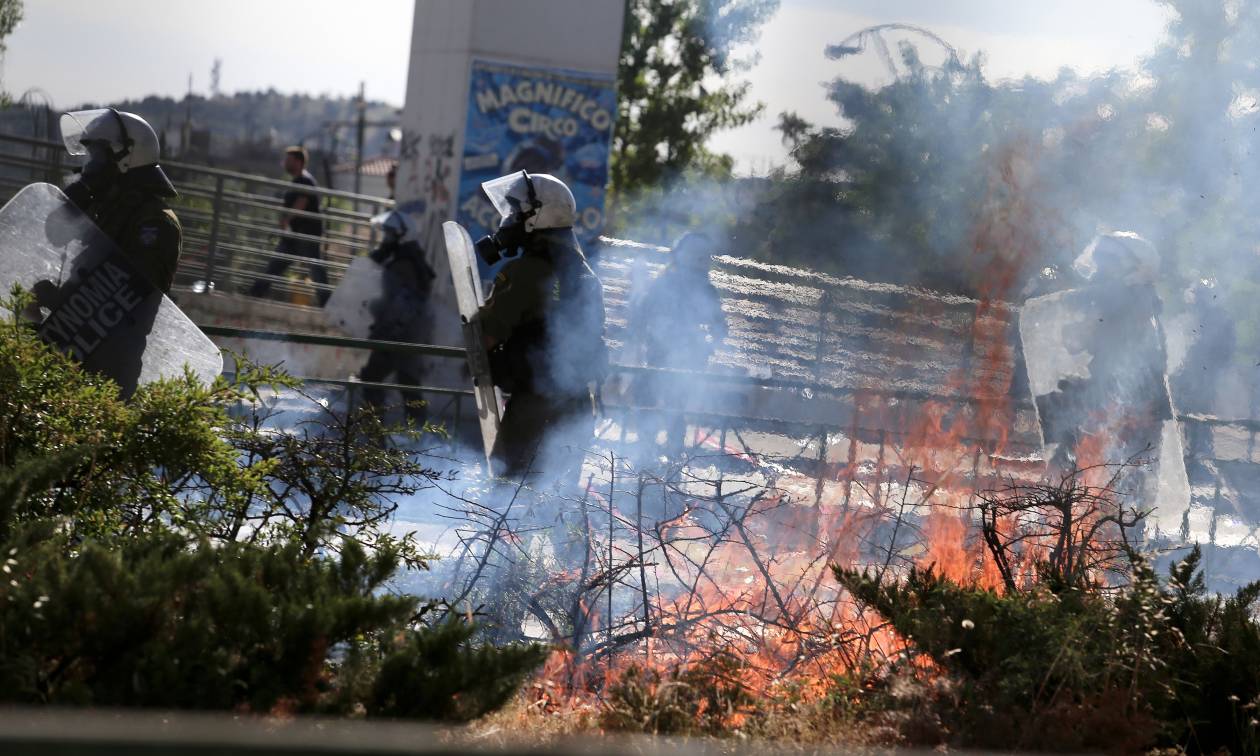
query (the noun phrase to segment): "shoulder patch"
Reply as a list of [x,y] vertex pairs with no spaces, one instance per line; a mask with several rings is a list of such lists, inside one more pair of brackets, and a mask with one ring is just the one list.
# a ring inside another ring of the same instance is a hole
[[157,224],[148,223],[142,224],[138,227],[138,241],[144,246],[153,246],[158,242],[160,228]]

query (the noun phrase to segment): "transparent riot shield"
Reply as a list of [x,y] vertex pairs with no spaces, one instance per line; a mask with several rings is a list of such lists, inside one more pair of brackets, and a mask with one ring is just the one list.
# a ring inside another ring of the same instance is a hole
[[222,372],[221,352],[174,303],[150,283],[104,233],[99,230],[57,187],[47,184],[33,184],[24,188],[0,210],[0,288],[6,294],[15,284],[34,294],[37,302],[21,314],[47,342],[78,360],[85,368],[112,378],[127,397],[140,385],[162,378],[182,375],[186,367],[207,382]]
[[501,401],[498,389],[494,386],[490,373],[488,356],[483,345],[480,330],[472,317],[485,302],[472,240],[467,231],[457,223],[448,221],[443,223],[444,238],[468,354],[468,362],[473,381],[484,448],[488,462],[497,437],[500,423]]
[[1159,299],[1150,285],[1115,284],[1090,286],[1029,299],[1021,310],[1019,331],[1047,459],[1060,468],[1116,464],[1135,460],[1142,463],[1141,473],[1130,477],[1129,492],[1141,508],[1154,510],[1146,523],[1162,532],[1175,531],[1189,502],[1189,489],[1177,414],[1169,392],[1165,346],[1159,323]]
[[360,256],[353,259],[337,287],[325,304],[323,313],[329,324],[354,338],[369,338],[374,319],[374,311],[379,301],[384,295],[384,269],[369,257]]
[[341,281],[323,308],[324,315],[329,324],[348,335],[355,338],[405,341],[413,343],[425,343],[428,333],[424,296],[409,286],[389,282],[390,271],[366,256],[359,256],[352,260]]

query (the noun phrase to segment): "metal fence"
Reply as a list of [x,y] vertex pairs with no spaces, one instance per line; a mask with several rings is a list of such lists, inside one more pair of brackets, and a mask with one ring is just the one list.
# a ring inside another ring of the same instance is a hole
[[[317,306],[319,292],[333,290],[353,257],[372,248],[376,241],[369,219],[392,205],[391,200],[326,189],[313,189],[321,198],[325,231],[322,237],[307,237],[280,229],[283,193],[294,185],[290,182],[165,160],[163,164],[181,194],[173,204],[184,226],[184,251],[176,278],[176,289],[198,293],[212,291],[248,296],[256,281],[269,282],[268,299],[299,306]],[[729,382],[742,385],[734,423],[814,425],[819,438],[850,432],[852,392],[811,380],[791,380],[782,375],[760,380],[708,374],[695,376],[715,389]],[[0,200],[5,200],[32,181],[65,184],[78,160],[67,155],[60,142],[0,133]],[[1243,439],[1247,451],[1233,455],[1255,465],[1257,427],[1243,420],[1210,420],[1184,414],[1180,419],[1188,436],[1187,448],[1202,452],[1203,438],[1222,448],[1238,446],[1216,441],[1223,423]],[[329,283],[319,284],[307,279],[309,261],[304,257],[275,251],[282,238],[318,240]],[[461,389],[381,385],[385,388],[443,397],[455,419],[464,415],[462,406],[471,392]],[[331,339],[343,347],[353,340],[357,349],[390,348],[375,342],[299,333],[276,333],[267,338],[312,344]],[[600,272],[612,286],[609,303],[613,310],[627,281],[618,281],[615,248],[601,255]],[[938,400],[943,397],[886,387],[872,387],[860,392],[903,403]],[[818,327],[811,338],[820,339],[816,345],[804,344],[802,353],[820,364],[838,347],[824,345],[823,304]],[[429,357],[459,359],[463,350],[437,347],[442,353],[426,353]],[[362,385],[336,377],[306,377],[309,381],[345,385]],[[776,402],[763,403],[755,397],[789,395],[791,408]],[[292,263],[284,273],[266,273],[269,264],[278,260]],[[634,399],[613,392],[609,404],[631,407]],[[770,345],[785,341],[782,334],[760,334],[757,340]],[[651,370],[619,364],[614,371],[627,376]],[[1198,486],[1219,498],[1220,485]],[[829,304],[833,307],[850,295],[835,294]],[[1015,406],[1027,405],[1026,397]]]
[[[321,297],[335,289],[354,256],[366,253],[378,243],[370,218],[394,205],[389,199],[320,188],[309,189],[320,196],[321,213],[285,210],[282,195],[294,186],[292,182],[166,160],[161,164],[180,194],[171,204],[183,227],[183,249],[174,284],[175,294],[228,294],[234,298],[255,297],[291,306],[289,313],[318,309]],[[0,203],[6,200],[34,181],[65,185],[80,160],[67,154],[62,143],[0,132]],[[374,388],[424,400],[430,404],[431,417],[457,432],[474,411],[469,409],[472,392],[468,389],[361,382],[347,376],[299,376],[307,384],[343,387],[353,402],[361,389]],[[438,359],[464,360],[463,349],[383,342],[310,333],[281,332],[220,326],[198,323],[209,336],[366,350],[392,351]],[[325,232],[317,238],[281,228],[284,216],[322,218]],[[318,242],[321,257],[316,260],[276,249],[284,238]],[[312,264],[325,270],[327,283],[313,281]],[[277,270],[277,262],[288,263],[286,270]],[[265,291],[259,291],[258,282],[266,282]]]
[[[327,189],[302,187],[320,196],[321,213],[286,210],[281,197],[295,186],[292,182],[171,161],[161,163],[181,195],[171,203],[183,226],[183,251],[174,287],[200,293],[208,291],[258,296],[295,305],[317,305],[321,292],[326,295],[335,288],[352,258],[374,247],[376,240],[369,218],[393,206],[389,199]],[[0,133],[0,192],[5,200],[32,181],[63,185],[79,161],[67,155],[61,143]],[[322,219],[325,230],[321,236],[298,234],[281,227],[285,216]],[[311,241],[319,245],[320,260],[278,250],[283,239]],[[327,283],[317,283],[310,268],[314,265],[326,271]],[[256,282],[267,282],[265,293],[255,288]],[[288,269],[276,270],[285,262]]]

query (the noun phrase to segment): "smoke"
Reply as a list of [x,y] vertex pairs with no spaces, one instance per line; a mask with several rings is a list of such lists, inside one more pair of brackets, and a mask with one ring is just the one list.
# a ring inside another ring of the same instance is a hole
[[[1257,312],[1253,148],[1260,82],[1244,57],[1260,33],[1260,9],[1181,5],[1164,44],[1136,70],[1084,78],[1066,69],[1052,80],[988,81],[979,58],[927,69],[905,48],[906,74],[878,91],[835,81],[824,92],[837,106],[837,125],[817,124],[795,145],[793,165],[760,179],[687,178],[622,201],[618,233],[637,242],[608,239],[587,252],[602,286],[614,375],[603,385],[604,412],[596,421],[547,428],[547,446],[526,475],[493,482],[478,474],[479,449],[457,450],[461,481],[405,505],[406,516],[427,523],[444,558],[411,589],[484,612],[499,641],[523,636],[562,641],[592,659],[651,637],[682,659],[707,631],[749,644],[766,670],[792,668],[766,627],[809,644],[835,621],[857,633],[861,623],[825,579],[829,562],[897,568],[929,562],[964,579],[983,561],[983,546],[967,526],[976,493],[1011,480],[1034,481],[1071,464],[1117,463],[1141,451],[1149,467],[1126,484],[1128,503],[1156,508],[1145,534],[1152,549],[1204,542],[1209,585],[1222,591],[1260,575],[1260,507],[1250,483],[1260,471],[1255,432]],[[1120,230],[1149,240],[1158,264],[1141,282],[1098,269],[1087,279],[1074,264],[1096,238]],[[701,264],[682,272],[674,242],[685,231],[704,231],[713,241]],[[552,358],[579,363],[590,356],[571,346]],[[805,667],[829,657],[799,649]]]
[[[1077,368],[1058,367],[1064,378],[1094,385],[1088,390],[1045,391],[1034,419],[1036,434],[1049,437],[1038,455],[1052,458],[1066,442],[1066,462],[1119,462],[1135,454],[1151,463],[1145,478],[1126,487],[1134,502],[1156,509],[1146,532],[1152,547],[1174,547],[1196,541],[1220,547],[1208,561],[1209,581],[1221,590],[1256,577],[1260,504],[1254,490],[1257,323],[1256,168],[1252,159],[1260,110],[1260,81],[1244,53],[1260,37],[1260,12],[1242,3],[1170,3],[1176,16],[1160,46],[1133,71],[1112,71],[1086,78],[1066,68],[1053,79],[994,82],[985,77],[982,57],[923,67],[913,46],[903,45],[899,79],[875,91],[838,79],[825,89],[837,112],[836,124],[815,124],[794,140],[793,163],[763,179],[736,179],[728,183],[682,182],[639,199],[657,211],[621,221],[632,236],[662,242],[686,225],[718,230],[735,256],[973,298],[978,325],[986,308],[1022,312],[1027,301],[1062,292],[1063,310],[1039,332],[981,341],[1012,351],[992,364],[1015,364],[1003,416],[1018,427],[1035,405],[1024,375],[1029,360],[1054,373],[1055,359],[1028,349],[1055,340]],[[1107,285],[1082,275],[1073,264],[1098,235],[1124,231],[1146,238],[1156,252],[1156,271],[1145,284]],[[959,383],[924,362],[910,366],[937,397]],[[855,327],[871,329],[870,312],[851,316],[838,292],[828,308]],[[900,347],[870,342],[865,357],[895,353]],[[769,372],[779,378],[809,378],[775,363]],[[903,372],[889,371],[887,382],[905,381]],[[802,324],[824,320],[800,312]],[[908,322],[899,336],[916,337]],[[1025,455],[1008,444],[1003,454]],[[1088,315],[1101,302],[1107,311]]]

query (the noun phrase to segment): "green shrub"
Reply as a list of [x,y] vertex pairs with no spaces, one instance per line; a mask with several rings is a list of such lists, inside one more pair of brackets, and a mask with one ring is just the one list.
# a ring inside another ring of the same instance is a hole
[[[1195,753],[1227,749],[1235,753],[1253,753],[1259,731],[1252,720],[1260,690],[1260,628],[1254,614],[1260,583],[1250,585],[1228,600],[1205,596],[1197,548],[1173,567],[1169,581],[1161,582],[1140,555],[1130,553],[1130,583],[1119,589],[1059,587],[1057,593],[1042,585],[1005,593],[956,583],[927,570],[913,569],[903,581],[885,582],[873,573],[835,567],[836,578],[855,597],[883,615],[916,653],[931,658],[930,669],[898,661],[883,672],[886,687],[909,680],[923,690],[931,689],[928,717],[940,720],[939,735],[954,745],[1062,750],[1095,749],[1130,751],[1160,745],[1179,746]],[[866,711],[880,712],[899,707],[898,697],[882,693],[878,703],[867,702]]]
[[454,721],[468,721],[500,707],[510,699],[529,672],[545,662],[547,649],[534,645],[485,646],[471,647],[468,643],[476,628],[456,618],[448,618],[423,632],[408,634],[384,660],[372,688],[370,711],[385,716],[406,718],[423,717]]
[[142,532],[166,518],[178,518],[194,504],[182,495],[195,486],[246,494],[261,488],[258,471],[238,465],[236,450],[222,437],[230,423],[226,410],[241,398],[241,388],[222,380],[205,387],[189,376],[143,386],[128,403],[119,398],[117,386],[103,377],[82,370],[72,360],[44,346],[32,329],[9,318],[0,324],[0,467],[12,467],[23,459],[44,458],[74,447],[88,451],[63,472],[60,483],[21,499],[21,508],[10,512],[11,523],[56,516],[79,537],[109,537]]
[[1201,551],[1196,546],[1189,555],[1171,568],[1169,580],[1161,596],[1166,605],[1163,650],[1169,672],[1163,717],[1169,723],[1173,739],[1193,752],[1211,753],[1225,748],[1235,754],[1260,754],[1260,651],[1260,622],[1256,622],[1260,603],[1260,581],[1252,582],[1228,598],[1207,594],[1200,568]]
[[0,639],[0,703],[314,712],[464,721],[500,706],[546,653],[538,647],[477,648],[468,642],[473,628],[456,619],[426,625],[418,597],[389,595],[384,586],[402,565],[425,566],[411,538],[387,531],[395,495],[414,491],[436,475],[417,459],[382,441],[389,432],[369,413],[340,414],[320,407],[317,420],[280,431],[269,426],[258,388],[269,383],[292,383],[269,369],[245,366],[235,381],[203,386],[190,376],[149,384],[124,403],[115,386],[45,347],[27,326],[0,322]]

